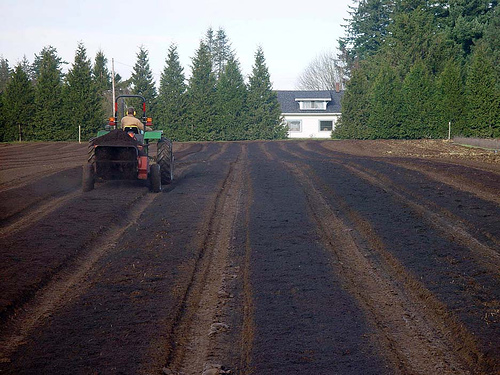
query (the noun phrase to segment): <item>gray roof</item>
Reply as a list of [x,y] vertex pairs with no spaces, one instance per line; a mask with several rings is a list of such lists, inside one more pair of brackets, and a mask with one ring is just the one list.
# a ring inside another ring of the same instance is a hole
[[[314,91],[310,91],[292,90],[294,91],[277,90],[278,100],[281,106],[282,113],[341,113],[341,101],[344,91],[339,92],[326,90]],[[327,104],[326,110],[299,110],[299,104],[295,99],[324,99],[327,98],[331,99]]]

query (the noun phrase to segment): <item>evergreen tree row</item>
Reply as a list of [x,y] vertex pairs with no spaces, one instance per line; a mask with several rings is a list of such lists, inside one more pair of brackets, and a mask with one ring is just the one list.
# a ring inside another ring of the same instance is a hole
[[[139,94],[147,98],[147,115],[153,117],[154,128],[163,130],[166,136],[178,141],[203,140],[277,139],[286,137],[288,129],[282,124],[280,110],[276,95],[273,91],[262,48],[258,48],[255,57],[255,63],[247,84],[244,79],[236,56],[223,29],[219,29],[216,33],[210,28],[192,58],[190,79],[186,80],[175,45],[170,46],[157,90],[149,63],[148,52],[144,47],[140,47],[131,77],[125,81],[116,73],[115,78],[115,94]],[[62,74],[62,61],[55,48],[50,46],[43,49],[30,66],[26,58],[11,71],[7,60],[0,58],[0,141],[35,140],[47,141],[60,140],[77,140],[79,126],[83,140],[90,138],[105,124],[112,111],[111,74],[107,66],[108,61],[103,52],[99,50],[92,65],[83,43],[79,43],[75,55],[74,61],[66,74]],[[140,113],[141,103],[128,97],[119,108],[120,114],[128,106],[134,106]]]
[[500,137],[500,53],[498,32],[500,25],[497,1],[481,0],[395,0],[362,0],[351,9],[351,18],[348,23],[346,36],[339,41],[342,57],[350,76],[342,103],[342,115],[331,137],[364,139],[385,138],[444,138],[448,136],[448,126],[451,122],[452,135],[483,137]]

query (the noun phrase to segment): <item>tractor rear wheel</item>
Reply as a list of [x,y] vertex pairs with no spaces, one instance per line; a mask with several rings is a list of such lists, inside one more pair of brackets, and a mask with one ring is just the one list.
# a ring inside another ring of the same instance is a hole
[[161,168],[161,183],[167,184],[174,180],[174,160],[172,146],[172,141],[166,138],[162,138],[158,141],[157,150],[157,162]]
[[161,173],[161,168],[159,164],[152,164],[150,168],[150,181],[151,191],[155,193],[156,193],[160,192],[162,188]]
[[94,180],[95,182],[94,173],[94,168],[92,163],[87,163],[83,165],[82,182],[82,188],[83,192],[86,192],[90,191],[94,189]]

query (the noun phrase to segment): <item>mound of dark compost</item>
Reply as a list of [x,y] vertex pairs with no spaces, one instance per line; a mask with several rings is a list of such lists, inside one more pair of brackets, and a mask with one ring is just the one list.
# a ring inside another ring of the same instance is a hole
[[132,137],[130,137],[127,133],[120,129],[118,129],[110,132],[93,140],[93,145],[100,146],[98,145],[111,146],[125,146],[127,147],[141,145],[141,143]]

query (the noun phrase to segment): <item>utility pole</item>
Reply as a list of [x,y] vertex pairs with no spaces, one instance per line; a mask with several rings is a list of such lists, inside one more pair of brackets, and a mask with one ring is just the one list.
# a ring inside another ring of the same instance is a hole
[[[115,81],[114,62],[114,58],[112,58],[112,116],[114,116],[115,112],[115,99],[116,101],[115,92]],[[117,119],[114,120],[117,121]]]

